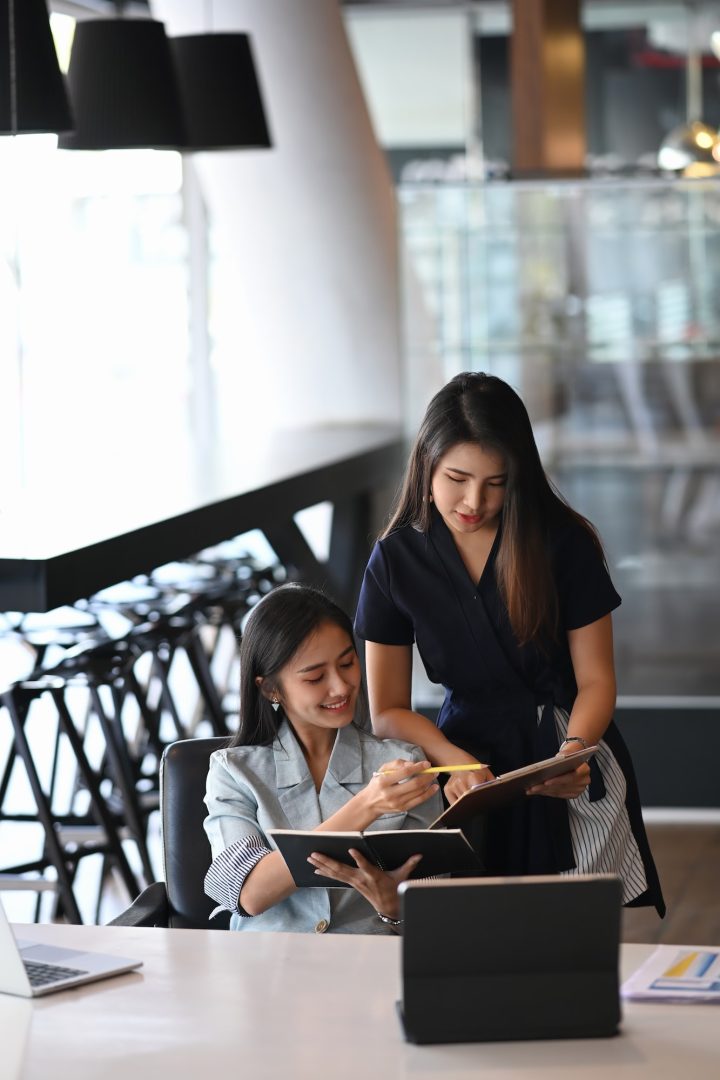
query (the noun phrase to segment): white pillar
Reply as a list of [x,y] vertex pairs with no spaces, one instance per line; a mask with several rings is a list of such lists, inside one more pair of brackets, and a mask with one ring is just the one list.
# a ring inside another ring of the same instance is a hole
[[[375,139],[336,0],[215,0],[212,5],[184,0],[153,0],[152,9],[171,35],[212,31],[246,31],[250,33],[275,148],[195,155],[217,247],[232,279],[234,321],[216,343],[219,369],[216,375],[224,416],[230,394],[239,425],[266,429],[328,422],[397,421],[401,412],[400,346],[395,197],[391,177]],[[212,10],[212,27],[202,20]]]

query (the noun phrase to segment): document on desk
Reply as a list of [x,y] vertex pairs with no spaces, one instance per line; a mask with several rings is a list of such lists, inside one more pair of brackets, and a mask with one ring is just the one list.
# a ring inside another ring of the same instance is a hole
[[671,945],[660,945],[641,966],[621,987],[621,995],[628,1000],[642,1001],[691,1002],[720,1003],[720,948]]

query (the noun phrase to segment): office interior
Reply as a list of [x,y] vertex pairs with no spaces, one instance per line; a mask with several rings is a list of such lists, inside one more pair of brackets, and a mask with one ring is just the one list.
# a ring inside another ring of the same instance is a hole
[[[515,170],[510,47],[521,3],[384,3],[325,0],[153,0],[122,4],[124,17],[160,19],[170,35],[238,31],[250,33],[272,139],[271,148],[189,153],[166,150],[59,150],[54,134],[0,138],[0,336],[2,397],[9,405],[1,431],[0,504],[12,559],[42,558],[54,545],[92,534],[95,522],[121,535],[132,521],[162,520],[179,506],[201,506],[208,489],[252,486],[254,458],[330,425],[352,431],[371,428],[399,438],[413,430],[430,395],[458,370],[485,370],[509,380],[527,402],[547,470],[574,505],[598,524],[622,604],[614,619],[621,727],[633,754],[670,911],[664,926],[645,912],[627,912],[626,941],[678,940],[700,925],[708,942],[720,938],[717,904],[720,802],[714,764],[719,748],[720,473],[719,260],[720,178],[711,168],[660,170],[657,155],[669,135],[695,119],[716,130],[720,121],[720,4],[587,0],[579,6],[585,51],[584,150],[580,167]],[[57,659],[89,608],[68,603],[53,611],[7,612],[1,641],[4,688],[32,672],[39,650]],[[18,763],[3,790],[3,864],[28,862],[27,845],[43,847],[43,826],[9,818],[32,814],[33,797]],[[39,874],[20,872],[0,883],[11,918],[49,922],[58,914],[52,867]],[[83,922],[107,922],[128,902],[126,887],[80,858],[76,880]],[[51,0],[52,22],[60,64],[67,66],[75,19],[116,16],[116,5],[98,0]],[[320,566],[328,558],[334,503],[322,497],[292,515],[303,540]],[[223,537],[277,581],[289,574],[266,531],[249,527]],[[43,710],[29,728],[42,773],[51,772],[67,799],[76,776],[65,750],[54,763]],[[231,635],[216,633],[214,658],[224,707],[232,713],[237,668]],[[370,493],[367,536],[381,527],[400,472],[389,468]],[[203,708],[188,664],[174,669],[174,689],[196,721]],[[416,705],[431,712],[440,704],[436,687],[417,678]],[[104,609],[104,630],[123,637],[128,612]],[[148,848],[158,872],[158,818],[148,816]],[[7,761],[13,732],[3,719],[0,758]],[[158,564],[145,566],[132,585],[141,591]]]

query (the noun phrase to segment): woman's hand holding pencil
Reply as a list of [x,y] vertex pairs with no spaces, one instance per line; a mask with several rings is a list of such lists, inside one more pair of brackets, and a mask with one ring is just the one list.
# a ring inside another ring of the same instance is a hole
[[[433,776],[446,773],[451,775],[444,789],[445,797],[451,805],[462,795],[473,788],[494,778],[492,771],[485,763],[474,761],[458,763],[431,766],[428,762],[423,768],[416,770],[415,776],[429,775]],[[390,762],[372,775],[377,778],[389,777],[399,771],[396,762]],[[401,777],[395,781],[395,785],[403,785],[410,777]]]
[[428,759],[419,762],[405,759],[396,759],[385,763],[382,769],[375,771],[368,785],[354,799],[364,801],[373,816],[369,820],[374,821],[378,815],[395,812],[406,812],[425,801],[438,791],[438,785],[435,775],[422,775],[432,765]]
[[[429,761],[419,762],[397,760],[385,763],[381,768],[373,773],[373,778],[366,791],[370,794],[375,784],[383,784],[382,797],[398,798],[393,793],[411,784],[414,793],[421,778],[427,776],[434,780],[435,776],[446,773],[451,775],[444,789],[444,795],[451,805],[465,792],[495,777],[487,764],[476,761],[457,762],[440,765],[432,765]],[[427,793],[437,790],[437,783],[432,783],[429,788],[424,789]],[[418,792],[417,804],[429,795]]]

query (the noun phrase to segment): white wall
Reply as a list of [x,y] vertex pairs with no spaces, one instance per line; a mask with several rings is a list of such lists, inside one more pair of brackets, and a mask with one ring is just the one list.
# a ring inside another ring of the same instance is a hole
[[244,426],[302,426],[328,421],[399,420],[401,407],[396,215],[392,182],[373,133],[336,0],[214,0],[213,5],[185,0],[152,0],[153,14],[165,23],[168,34],[206,32],[205,15],[212,10],[212,30],[250,32],[275,146],[271,151],[239,151],[194,156],[221,256],[232,275],[233,325],[218,343],[218,385],[223,396],[236,397],[237,416]]

